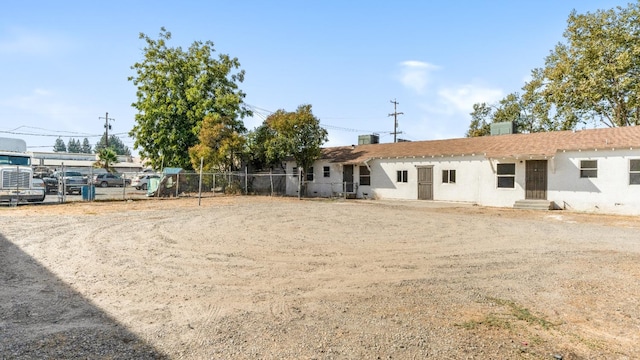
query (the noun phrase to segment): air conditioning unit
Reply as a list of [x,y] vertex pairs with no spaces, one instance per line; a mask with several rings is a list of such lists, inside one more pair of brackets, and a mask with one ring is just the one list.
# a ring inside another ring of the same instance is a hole
[[372,134],[368,135],[359,135],[358,138],[358,145],[377,144],[379,143],[379,135],[377,134]]

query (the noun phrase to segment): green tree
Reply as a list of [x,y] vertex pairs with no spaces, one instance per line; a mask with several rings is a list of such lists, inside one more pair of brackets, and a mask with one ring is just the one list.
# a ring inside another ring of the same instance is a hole
[[264,123],[250,132],[247,136],[244,153],[250,167],[255,170],[262,170],[271,168],[277,166],[281,166],[281,158],[270,158],[267,154],[267,147],[269,140],[275,137],[276,132],[265,123]]
[[97,151],[98,159],[93,165],[96,168],[102,168],[109,172],[114,172],[112,165],[113,164],[118,162],[117,153],[111,148],[102,148]]
[[61,138],[57,138],[54,145],[53,150],[55,152],[65,152],[67,151],[66,146],[64,142]]
[[86,138],[85,137],[82,143],[81,150],[82,153],[92,154],[92,147],[88,139]]
[[559,43],[545,60],[545,67],[539,74],[542,82],[539,89],[548,102],[552,102],[557,107],[557,111],[565,121],[598,121],[609,127],[636,125],[640,124],[640,76],[640,21],[640,3],[631,3],[625,8],[619,7],[607,11],[600,10],[593,13],[577,14],[575,10],[569,16],[567,30],[563,33],[567,43]]
[[[109,137],[108,147],[114,150],[117,155],[131,155],[131,151],[117,136],[112,134]],[[106,135],[103,135],[99,141],[94,147],[96,154],[100,150],[106,147],[107,143],[106,142]]]
[[67,144],[67,152],[72,153],[81,153],[81,146],[80,141],[73,138],[70,138]]
[[477,103],[473,105],[473,112],[470,114],[472,118],[469,128],[466,135],[468,137],[472,137],[485,136],[490,134],[490,124],[492,121],[492,116],[493,112],[491,106],[485,103]]
[[140,37],[146,44],[143,60],[132,65],[137,75],[128,78],[137,88],[137,101],[131,105],[139,111],[135,116],[136,124],[129,134],[135,139],[134,148],[139,149],[139,153],[154,168],[165,166],[192,168],[188,151],[199,142],[198,137],[204,119],[209,116],[217,115],[225,121],[237,121],[252,113],[243,104],[244,94],[237,85],[244,80],[244,70],[233,72],[240,67],[239,60],[220,53],[217,59],[213,58],[214,44],[210,41],[202,42],[196,41],[186,51],[179,47],[170,47],[166,44],[171,38],[171,33],[162,28],[158,39],[154,40],[141,32]]
[[204,118],[200,130],[198,138],[199,142],[188,150],[192,167],[195,169],[199,168],[201,157],[203,160],[203,168],[207,171],[232,171],[240,165],[242,150],[244,145],[245,139],[242,135],[246,130],[242,122],[231,118],[221,116],[217,114],[213,114]]
[[300,105],[295,112],[287,112],[283,110],[279,110],[268,116],[264,123],[270,130],[268,138],[265,145],[266,149],[266,159],[267,163],[274,164],[278,163],[288,157],[292,157],[295,161],[298,167],[303,170],[303,175],[310,169],[315,160],[319,158],[321,154],[321,147],[328,139],[326,130],[320,126],[320,121],[312,114],[312,105]]
[[579,14],[574,10],[569,16],[564,34],[565,42],[558,43],[545,59],[545,66],[532,71],[531,80],[522,87],[523,95],[511,94],[506,97],[489,112],[483,112],[480,106],[474,109],[467,136],[482,135],[482,122],[517,121],[519,131],[531,132],[575,129],[580,124],[592,123],[611,127],[640,125],[640,47],[640,3],[631,3],[626,6],[608,10],[599,10],[593,13]]

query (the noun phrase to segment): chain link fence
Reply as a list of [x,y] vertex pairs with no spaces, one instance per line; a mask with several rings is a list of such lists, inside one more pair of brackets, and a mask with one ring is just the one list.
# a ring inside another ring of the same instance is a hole
[[115,177],[108,177],[103,174],[86,174],[83,184],[75,184],[72,191],[64,182],[60,181],[48,188],[46,202],[98,201],[103,200],[138,200],[151,198],[182,197],[211,197],[223,195],[249,195],[286,196],[287,175],[280,173],[255,173],[251,174],[243,172],[213,173],[202,173],[181,171],[174,174],[148,173],[121,173]]
[[185,171],[175,174],[167,175],[160,179],[158,188],[150,193],[149,196],[162,197],[184,197],[195,196],[210,197],[219,194],[284,196],[286,193],[286,174],[268,174],[261,173],[251,174],[238,172],[228,173],[204,173],[201,175],[198,173]]

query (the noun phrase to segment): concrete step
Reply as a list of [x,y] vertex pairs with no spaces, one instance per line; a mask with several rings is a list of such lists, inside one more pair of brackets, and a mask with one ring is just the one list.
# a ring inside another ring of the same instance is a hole
[[551,202],[547,200],[528,200],[517,200],[513,207],[517,209],[543,210],[549,210],[553,208]]

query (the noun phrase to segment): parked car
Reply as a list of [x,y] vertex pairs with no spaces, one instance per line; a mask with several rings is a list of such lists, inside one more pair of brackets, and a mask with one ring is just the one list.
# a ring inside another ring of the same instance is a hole
[[[52,174],[51,179],[52,179],[59,184],[63,182],[67,194],[72,194],[74,193],[81,194],[82,187],[87,184],[87,181],[81,173],[76,171],[57,171]],[[53,181],[44,179],[45,183]]]
[[118,187],[127,186],[131,184],[131,179],[122,178],[119,174],[107,173],[104,174],[100,174],[94,175],[93,180],[93,184],[97,186],[104,187]]
[[43,177],[42,179],[45,185],[45,190],[46,194],[48,194],[57,193],[58,191],[59,184],[57,179],[52,177]]
[[146,191],[149,185],[150,179],[154,178],[156,179],[160,179],[160,176],[156,174],[152,174],[146,173],[144,174],[139,175],[131,181],[131,186],[136,188],[134,189],[138,190],[142,190],[141,189]]

